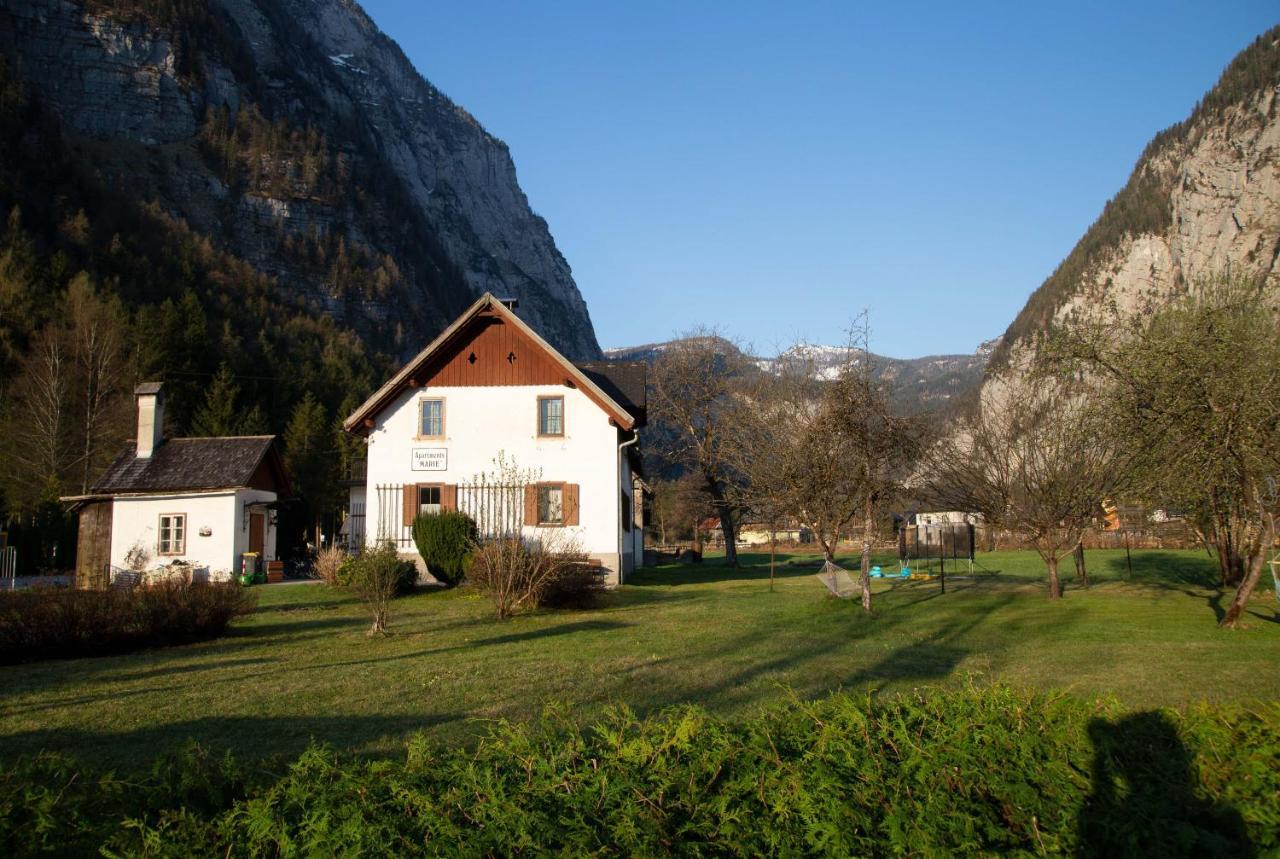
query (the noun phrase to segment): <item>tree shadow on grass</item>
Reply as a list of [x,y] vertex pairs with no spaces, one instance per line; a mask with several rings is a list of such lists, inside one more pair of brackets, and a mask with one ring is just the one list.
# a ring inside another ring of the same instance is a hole
[[82,730],[71,728],[40,729],[0,737],[0,759],[11,761],[18,755],[32,755],[39,751],[64,752],[84,759],[86,749],[94,749],[93,758],[126,771],[148,770],[157,754],[175,750],[189,739],[216,753],[229,751],[239,760],[270,768],[292,760],[313,743],[328,744],[343,752],[372,744],[382,747],[373,754],[385,753],[389,747],[400,747],[413,734],[466,718],[459,714],[353,714],[348,715],[247,717],[221,715],[114,730]]
[[1240,814],[1233,808],[1201,798],[1190,752],[1183,744],[1174,725],[1160,712],[1144,712],[1127,716],[1114,723],[1095,718],[1087,728],[1094,747],[1092,790],[1078,817],[1080,855],[1090,857],[1131,856],[1220,856],[1249,857],[1257,855]]
[[1132,574],[1129,574],[1129,561],[1124,557],[1108,557],[1102,562],[1107,580],[1126,580],[1135,584],[1179,589],[1190,587],[1217,589],[1219,585],[1218,563],[1210,556],[1197,553],[1144,550],[1131,554]]

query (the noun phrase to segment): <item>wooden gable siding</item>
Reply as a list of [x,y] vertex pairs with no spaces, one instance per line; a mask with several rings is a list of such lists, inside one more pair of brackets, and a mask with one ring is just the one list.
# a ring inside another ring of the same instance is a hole
[[494,316],[480,316],[460,331],[456,340],[431,358],[413,380],[420,386],[512,386],[562,384],[566,378],[565,371],[531,340],[513,326]]
[[272,451],[268,451],[255,470],[247,484],[248,487],[255,489],[274,492],[282,496],[288,494],[289,490],[287,482],[284,478],[278,456]]

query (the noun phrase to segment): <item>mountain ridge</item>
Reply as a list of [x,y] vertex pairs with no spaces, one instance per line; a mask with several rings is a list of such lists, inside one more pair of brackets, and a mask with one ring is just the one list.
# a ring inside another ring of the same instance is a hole
[[[998,343],[998,339],[982,343],[972,354],[932,355],[909,359],[898,359],[870,353],[875,377],[888,385],[891,405],[902,414],[917,414],[947,408],[978,388],[982,380],[988,357]],[[728,349],[732,349],[744,355],[763,371],[770,371],[776,362],[792,357],[812,362],[815,374],[820,378],[829,379],[849,361],[850,349],[846,347],[804,343],[794,344],[776,356],[751,355],[727,339],[717,338]],[[675,339],[626,347],[614,347],[603,350],[605,357],[612,360],[638,360],[653,364],[666,348],[692,338]]]

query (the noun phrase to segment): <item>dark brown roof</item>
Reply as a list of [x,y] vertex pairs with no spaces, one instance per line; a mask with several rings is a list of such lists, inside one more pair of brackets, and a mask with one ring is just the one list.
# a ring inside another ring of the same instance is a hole
[[637,419],[637,426],[644,426],[647,407],[647,375],[648,365],[642,361],[597,361],[576,363],[576,367],[612,399]]
[[136,444],[131,442],[116,458],[92,489],[95,494],[203,490],[247,486],[267,455],[277,456],[273,450],[274,436],[246,436],[240,437],[182,438],[165,440],[149,459],[136,457]]

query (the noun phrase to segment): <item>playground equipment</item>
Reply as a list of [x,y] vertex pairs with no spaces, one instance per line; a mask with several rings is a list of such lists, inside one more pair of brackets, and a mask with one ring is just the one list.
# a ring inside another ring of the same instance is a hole
[[973,575],[976,530],[974,524],[947,522],[927,525],[913,525],[900,528],[898,534],[900,564],[903,570],[908,572],[910,578],[939,578],[941,591],[945,593],[948,559],[951,563],[953,574],[967,568],[968,575]]

